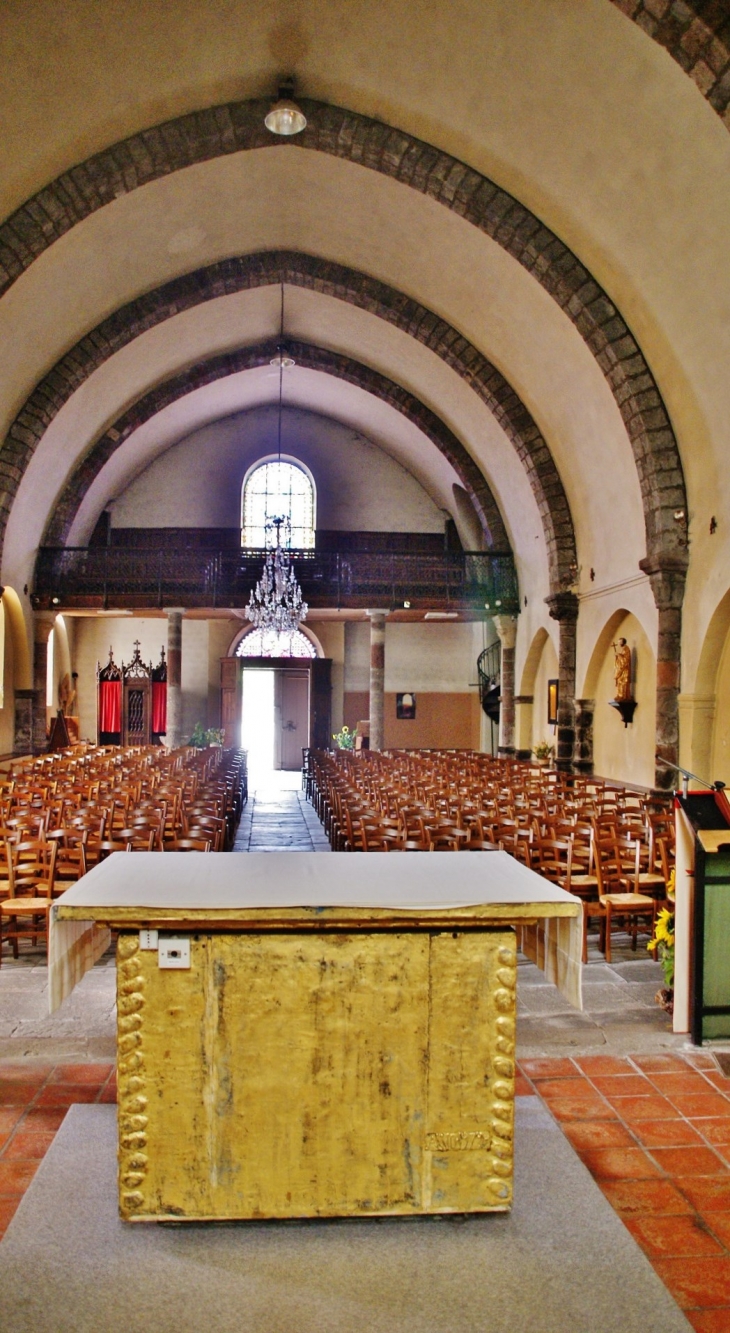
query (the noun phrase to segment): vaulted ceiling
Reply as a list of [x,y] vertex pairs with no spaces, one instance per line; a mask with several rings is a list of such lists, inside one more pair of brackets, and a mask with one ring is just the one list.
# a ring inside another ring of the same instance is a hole
[[[696,45],[695,63],[670,58],[667,21],[651,33],[644,6],[600,0],[462,0],[458,6],[403,0],[290,0],[278,7],[173,0],[160,12],[138,0],[113,7],[10,0],[3,13],[0,162],[0,337],[3,347],[0,418],[4,579],[19,588],[29,581],[39,541],[83,539],[104,503],[151,458],[202,422],[272,398],[266,354],[279,329],[279,283],[284,284],[287,333],[302,349],[289,383],[292,401],[364,429],[447,502],[453,473],[472,499],[488,544],[511,543],[531,603],[577,578],[582,589],[637,579],[641,559],[686,561],[688,529],[700,603],[728,554],[723,525],[709,542],[709,517],[730,511],[725,453],[730,416],[728,210],[730,147],[716,90],[702,89],[696,63],[711,57],[722,83],[721,51],[687,24],[676,38]],[[310,124],[291,144],[271,138],[262,121],[279,75],[294,71]],[[718,44],[725,33],[717,5],[699,17]]]

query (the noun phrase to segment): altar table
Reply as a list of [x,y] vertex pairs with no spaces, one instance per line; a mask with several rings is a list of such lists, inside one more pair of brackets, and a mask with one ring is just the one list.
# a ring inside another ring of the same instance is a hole
[[127,1221],[317,1217],[505,1211],[512,1199],[516,958],[517,938],[580,1007],[581,903],[506,855],[497,853],[116,854],[98,866],[59,899],[52,910],[49,958],[52,1005],[58,1004],[107,941],[106,928],[117,930],[119,1209]]

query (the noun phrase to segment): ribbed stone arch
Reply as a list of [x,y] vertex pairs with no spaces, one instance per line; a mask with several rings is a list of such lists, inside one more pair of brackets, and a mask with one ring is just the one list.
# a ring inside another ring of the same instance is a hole
[[[106,463],[134,432],[165,408],[195,390],[240,372],[269,364],[276,351],[276,340],[209,358],[157,385],[115,421],[96,442],[69,478],[48,522],[43,542],[48,545],[65,544],[79,508],[89,488]],[[475,507],[488,548],[500,552],[511,551],[510,543],[495,499],[479,468],[450,428],[415,396],[378,372],[347,356],[301,341],[287,339],[287,346],[297,365],[322,372],[355,385],[385,402],[411,421],[432,441],[453,467]]]
[[689,76],[730,130],[730,5],[727,0],[666,0],[611,0],[615,5],[650,37],[663,47]]
[[[572,583],[576,562],[575,536],[568,501],[550,450],[532,417],[504,376],[448,323],[407,296],[369,276],[313,256],[287,251],[267,251],[225,260],[176,279],[122,307],[72,348],[38,385],[12,424],[0,453],[0,533],[4,533],[12,502],[30,458],[54,416],[88,377],[117,351],[151,328],[200,303],[244,290],[282,283],[307,288],[360,307],[398,327],[439,356],[465,380],[493,414],[512,443],[526,471],[540,513],[547,547],[551,592]],[[464,486],[478,499],[476,481]]]
[[[51,244],[81,220],[118,197],[176,170],[234,152],[286,146],[331,154],[385,174],[449,208],[489,236],[537,279],[576,327],[596,359],[618,404],[633,450],[642,493],[647,545],[647,568],[687,567],[687,519],[675,520],[674,513],[688,513],[682,465],[673,428],[656,383],[641,350],[617,307],[574,253],[522,203],[468,165],[398,129],[344,108],[300,98],[309,122],[303,133],[284,142],[266,131],[263,122],[270,100],[255,99],[210,107],[149,128],[76,165],[38,192],[0,226],[0,295]],[[0,456],[0,485],[15,468],[12,448]]]

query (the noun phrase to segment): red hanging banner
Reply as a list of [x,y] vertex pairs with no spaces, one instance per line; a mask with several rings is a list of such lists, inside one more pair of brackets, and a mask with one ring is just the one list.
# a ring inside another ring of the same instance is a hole
[[101,733],[121,733],[121,713],[122,685],[121,681],[100,681],[99,690],[99,729]]
[[167,681],[158,681],[152,680],[152,712],[151,730],[154,735],[166,734]]

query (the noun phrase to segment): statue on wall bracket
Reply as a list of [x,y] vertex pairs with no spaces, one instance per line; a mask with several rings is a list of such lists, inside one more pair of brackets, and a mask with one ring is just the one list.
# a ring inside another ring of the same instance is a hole
[[615,654],[614,672],[615,696],[613,700],[609,701],[609,705],[618,711],[626,727],[632,723],[637,704],[633,697],[631,677],[632,673],[632,655],[626,639],[622,637],[611,645]]

